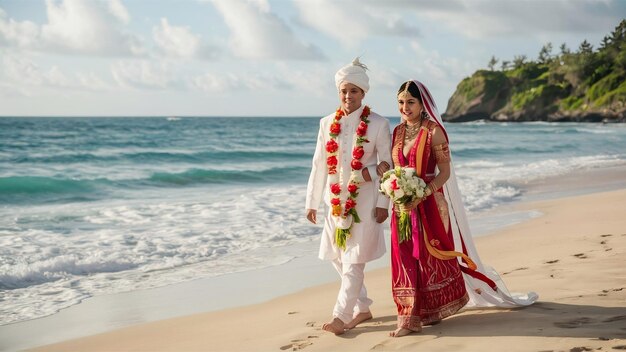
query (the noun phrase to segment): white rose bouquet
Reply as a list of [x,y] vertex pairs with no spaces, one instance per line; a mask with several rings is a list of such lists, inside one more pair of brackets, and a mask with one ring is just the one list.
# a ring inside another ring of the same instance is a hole
[[410,212],[405,210],[403,206],[416,200],[424,197],[427,186],[423,179],[417,176],[415,169],[407,167],[397,167],[387,171],[382,175],[379,191],[390,198],[393,203],[397,205],[401,205],[398,223],[398,234],[400,243],[410,239],[412,235],[410,219]]

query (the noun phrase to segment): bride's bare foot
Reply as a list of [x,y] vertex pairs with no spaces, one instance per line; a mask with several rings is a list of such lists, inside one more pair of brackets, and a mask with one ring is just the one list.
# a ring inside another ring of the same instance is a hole
[[389,333],[389,336],[394,337],[400,337],[408,335],[415,332],[420,332],[418,331],[414,331],[409,329],[403,328],[399,328],[394,331]]
[[345,325],[345,329],[351,329],[355,327],[359,324],[373,318],[372,314],[368,311],[369,312],[363,312],[359,313],[354,317],[352,321]]
[[334,318],[331,322],[323,324],[322,329],[329,332],[333,333],[336,335],[340,335],[344,333],[345,331],[345,324],[338,318]]

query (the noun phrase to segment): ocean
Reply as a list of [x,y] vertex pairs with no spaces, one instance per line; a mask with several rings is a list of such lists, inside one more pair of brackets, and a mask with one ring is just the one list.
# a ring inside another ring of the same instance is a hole
[[[127,117],[0,117],[0,325],[46,316],[94,296],[157,287],[190,280],[285,264],[297,257],[317,255],[317,242],[322,226],[309,224],[305,219],[304,202],[307,181],[320,117]],[[621,124],[533,123],[490,123],[481,121],[448,125],[452,154],[466,206],[472,216],[518,200],[524,195],[524,185],[534,181],[583,170],[626,165],[626,126]],[[307,244],[306,250],[290,251],[294,244]],[[399,122],[399,118],[391,118],[392,126]]]

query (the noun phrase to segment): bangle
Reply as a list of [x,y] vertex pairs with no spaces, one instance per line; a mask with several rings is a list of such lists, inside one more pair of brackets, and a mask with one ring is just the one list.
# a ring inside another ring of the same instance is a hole
[[434,194],[437,190],[437,186],[433,183],[435,182],[432,182],[428,184],[428,188],[431,190],[431,194]]

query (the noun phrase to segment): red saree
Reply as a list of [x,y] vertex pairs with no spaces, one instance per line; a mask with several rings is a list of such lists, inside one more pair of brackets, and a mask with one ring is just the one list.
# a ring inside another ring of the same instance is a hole
[[[393,297],[398,309],[398,327],[420,332],[421,325],[437,321],[454,314],[469,301],[461,268],[456,257],[463,256],[469,267],[474,265],[466,256],[454,251],[454,243],[450,226],[448,207],[442,190],[440,189],[419,204],[411,213],[412,231],[412,240],[398,243],[397,216],[391,216],[391,260]],[[435,176],[436,163],[431,143],[432,131],[438,125],[432,121],[425,121],[408,156],[403,155],[405,125],[401,124],[394,129],[392,145],[392,155],[394,166],[411,167],[416,169],[418,175],[428,184]]]

